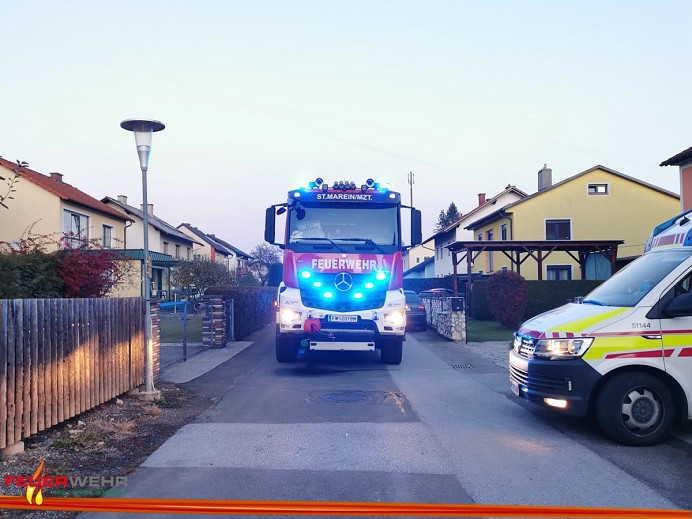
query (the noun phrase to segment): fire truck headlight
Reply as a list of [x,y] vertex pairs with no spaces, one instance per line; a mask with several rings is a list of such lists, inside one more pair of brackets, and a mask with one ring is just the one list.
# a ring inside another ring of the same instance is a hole
[[568,339],[553,339],[539,340],[536,344],[534,352],[534,356],[538,358],[551,359],[567,359],[580,357],[586,352],[593,342],[593,338],[570,338]]
[[389,314],[385,314],[384,318],[387,323],[391,324],[396,327],[402,326],[405,322],[405,317],[403,312],[399,311],[395,311]]
[[301,313],[285,307],[281,309],[281,322],[285,324],[291,324],[296,322],[301,319]]

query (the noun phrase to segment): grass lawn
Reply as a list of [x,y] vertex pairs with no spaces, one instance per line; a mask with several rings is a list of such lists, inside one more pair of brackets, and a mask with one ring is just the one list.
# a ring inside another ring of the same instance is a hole
[[[167,316],[160,319],[160,343],[182,343],[183,339],[183,319]],[[189,318],[187,326],[187,342],[202,342],[202,318]]]
[[515,330],[510,330],[503,327],[496,321],[486,321],[470,320],[467,320],[467,342],[474,342],[499,341],[505,341],[509,342],[513,340],[513,334]]

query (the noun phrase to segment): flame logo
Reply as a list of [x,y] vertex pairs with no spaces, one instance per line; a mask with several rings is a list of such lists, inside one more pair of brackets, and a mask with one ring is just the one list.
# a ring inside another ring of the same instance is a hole
[[45,459],[42,459],[40,465],[31,477],[30,483],[36,483],[35,485],[29,484],[26,490],[26,498],[29,504],[41,505],[43,502],[43,493],[40,485],[39,476],[42,480],[45,472],[44,467]]

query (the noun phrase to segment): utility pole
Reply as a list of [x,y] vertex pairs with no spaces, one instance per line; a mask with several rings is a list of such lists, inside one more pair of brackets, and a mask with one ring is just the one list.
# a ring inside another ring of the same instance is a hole
[[413,190],[414,178],[414,174],[413,172],[409,172],[408,177],[408,182],[410,186],[410,204],[413,208]]

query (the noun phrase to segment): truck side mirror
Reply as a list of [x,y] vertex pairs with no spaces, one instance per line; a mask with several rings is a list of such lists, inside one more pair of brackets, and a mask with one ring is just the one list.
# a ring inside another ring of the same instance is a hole
[[666,317],[675,317],[692,316],[692,293],[688,292],[679,295],[673,298],[673,299],[665,308],[664,313]]
[[416,209],[411,208],[411,246],[415,246],[422,243],[422,236],[421,211]]
[[270,207],[266,209],[265,216],[265,226],[264,237],[265,241],[271,244],[275,243],[275,207]]

